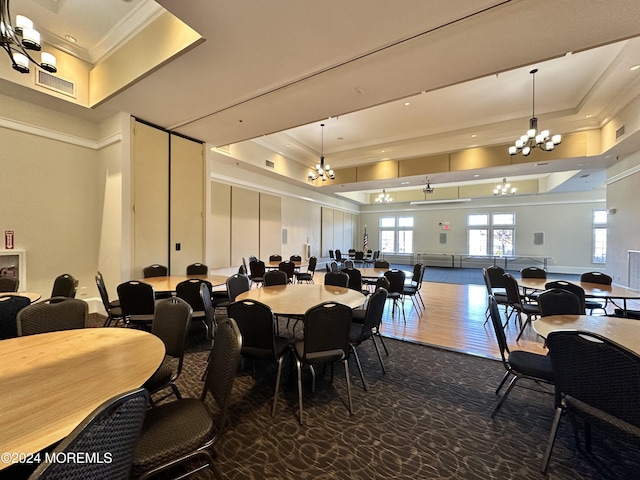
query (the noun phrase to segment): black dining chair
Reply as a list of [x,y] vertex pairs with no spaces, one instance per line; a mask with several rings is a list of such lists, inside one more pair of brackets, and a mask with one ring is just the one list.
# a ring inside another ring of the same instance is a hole
[[117,291],[126,326],[135,326],[149,331],[154,318],[156,296],[153,287],[146,283],[134,280],[119,284],[117,287]]

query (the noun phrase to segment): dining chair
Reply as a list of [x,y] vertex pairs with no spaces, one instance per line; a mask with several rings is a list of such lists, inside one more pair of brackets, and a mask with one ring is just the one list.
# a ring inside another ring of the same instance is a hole
[[555,413],[541,469],[543,473],[547,472],[558,429],[562,416],[567,414],[571,417],[576,443],[579,449],[579,439],[577,417],[582,417],[584,421],[586,451],[591,454],[591,422],[595,420],[609,424],[627,434],[640,437],[640,356],[603,336],[593,333],[576,330],[552,331],[547,338],[550,358],[555,377]]
[[18,336],[23,336],[49,332],[83,328],[87,327],[88,313],[88,306],[86,302],[82,300],[64,297],[56,297],[33,304],[29,305],[18,312],[16,325]]
[[[239,274],[235,274],[227,278],[226,283],[226,288],[228,295],[226,301],[214,302],[214,308],[223,308],[226,310],[229,305],[235,301],[237,296],[242,293],[250,290],[251,286],[250,281],[248,276]],[[260,280],[264,282],[264,279]]]
[[210,324],[208,323],[201,295],[201,284],[206,283],[211,292],[213,289],[211,283],[206,280],[198,278],[191,278],[181,282],[176,285],[176,296],[184,300],[191,306],[192,310],[191,321],[200,321],[205,328],[205,335],[207,339],[211,338]]
[[583,313],[581,302],[577,295],[567,290],[555,288],[543,291],[538,295],[537,300],[541,316],[564,315],[579,315]]
[[[181,478],[207,467],[211,469],[218,480],[222,480],[222,475],[214,461],[217,456],[214,449],[225,430],[232,389],[238,366],[242,344],[242,338],[235,321],[231,317],[221,321],[214,334],[215,340],[207,366],[204,386],[200,398],[186,398],[159,405],[147,411],[139,440],[135,449],[132,473],[132,477],[143,480],[159,475],[188,467],[192,470]],[[210,411],[207,397],[210,392],[214,404],[220,412],[217,423]]]
[[19,311],[30,305],[30,299],[26,297],[17,295],[13,295],[9,296],[0,296],[0,340],[18,337],[17,326],[17,316]]
[[[396,308],[401,311],[405,323],[406,323],[406,319],[404,310],[403,297],[405,285],[406,275],[403,270],[395,269],[385,271],[384,275],[389,282],[389,286],[387,300],[392,300],[392,317],[395,313]],[[399,305],[401,301],[403,305]]]
[[365,252],[360,250],[355,252],[354,258],[353,260],[356,265],[360,265],[360,266],[364,265],[365,261]]
[[251,284],[262,284],[264,276],[266,269],[265,263],[263,261],[257,260],[250,260],[249,266],[250,270],[249,279],[250,277]]
[[389,261],[376,259],[374,262],[374,268],[383,268],[390,269],[390,263],[388,262]]
[[307,310],[304,315],[303,322],[303,339],[294,342],[294,352],[297,375],[298,391],[299,421],[302,426],[303,422],[303,410],[302,369],[306,366],[311,367],[312,377],[312,392],[315,391],[315,366],[329,363],[333,369],[333,362],[342,361],[344,365],[347,388],[349,413],[353,415],[353,408],[351,394],[351,384],[348,367],[349,337],[351,322],[351,307],[335,302],[325,302]]
[[357,291],[365,295],[369,295],[370,291],[363,288],[363,283],[361,271],[353,267],[345,267],[340,271],[349,275],[348,288]]
[[[50,298],[64,297],[71,298],[75,298],[76,292],[77,292],[78,282],[74,277],[69,274],[62,274],[57,277],[54,281]],[[57,299],[54,301],[58,301]]]
[[560,280],[556,280],[545,283],[545,289],[560,289],[568,291],[572,293],[577,296],[580,301],[580,310],[579,314],[586,314],[585,299],[585,292],[583,288],[578,285],[566,281]]
[[251,359],[252,363],[252,376],[255,377],[255,360],[277,361],[277,368],[275,390],[271,416],[275,416],[280,385],[282,369],[286,353],[289,352],[290,339],[277,334],[277,320],[269,306],[253,300],[243,300],[232,303],[228,308],[228,315],[235,320],[242,337],[241,357]]
[[[596,271],[592,271],[581,274],[580,279],[581,282],[592,283],[610,286],[613,281],[612,277],[601,272]],[[586,310],[589,310],[589,314],[593,314],[593,310],[599,309],[603,310],[605,315],[607,313],[606,309],[608,305],[609,301],[606,297],[604,303],[591,299],[585,299],[585,306]]]
[[186,275],[207,275],[209,272],[209,268],[206,264],[198,263],[194,263],[189,265],[186,267]]
[[298,284],[304,282],[312,284],[314,283],[313,278],[315,271],[317,263],[317,257],[311,256],[309,259],[309,261],[306,272],[296,272],[295,275]]
[[[171,388],[172,392],[178,399],[183,398],[175,382],[181,374],[183,366],[185,346],[193,311],[189,303],[178,296],[158,301],[155,309],[151,332],[163,341],[165,348],[165,358],[154,374],[142,386],[148,390],[151,396],[167,388]],[[161,398],[152,401],[158,401],[170,395],[170,393]],[[177,367],[173,366],[177,361]]]
[[295,255],[295,254],[290,256],[289,260],[293,262],[300,262],[302,261],[302,257],[299,255]]
[[[49,480],[72,479],[95,480],[105,479],[116,480],[129,480],[132,467],[134,451],[140,435],[148,404],[148,393],[143,387],[116,396],[103,403],[90,414],[45,457],[43,461],[30,476],[28,480]],[[83,458],[88,453],[92,454],[98,461],[71,461],[72,458]],[[61,458],[68,459],[68,461],[54,461]]]
[[156,277],[163,276],[168,276],[168,269],[166,266],[158,264],[153,264],[143,268],[143,277],[146,278]]
[[291,283],[294,276],[296,267],[294,263],[295,262],[289,261],[291,260],[287,260],[285,261],[281,261],[279,264],[278,269],[281,271],[285,272],[287,274],[288,282]]
[[335,272],[331,272],[325,273],[324,280],[324,285],[337,286],[341,287],[348,288],[349,282],[349,276],[344,272],[338,271],[340,272]]
[[268,286],[285,285],[289,284],[289,279],[287,273],[282,270],[270,270],[265,273],[263,282],[263,286],[268,287]]
[[0,276],[0,292],[17,292],[19,285],[19,279],[14,277],[4,276]]
[[[503,280],[508,300],[509,306],[512,310],[509,316],[515,312],[520,330],[516,339],[516,343],[520,339],[526,328],[531,322],[532,318],[540,315],[540,310],[538,305],[524,302],[520,293],[520,289],[517,280],[510,273],[505,273],[503,276]],[[523,324],[522,317],[523,313],[526,317],[526,318]]]
[[150,329],[154,319],[155,303],[156,297],[153,287],[149,284],[135,280],[131,280],[123,283],[117,286],[117,292],[125,322],[125,326],[135,326],[146,330]]
[[387,296],[387,290],[383,288],[379,288],[372,294],[368,300],[363,321],[352,321],[350,327],[349,338],[350,350],[354,356],[365,392],[367,388],[360,359],[357,352],[357,348],[368,339],[371,339],[378,357],[383,374],[387,373],[386,372],[375,337],[379,335],[379,329],[382,319]]
[[508,346],[507,341],[497,303],[494,297],[490,295],[488,301],[491,321],[500,352],[502,363],[506,371],[495,392],[497,396],[503,387],[506,381],[511,378],[506,390],[499,400],[491,414],[493,419],[506,400],[511,391],[518,381],[522,379],[530,380],[540,384],[552,384],[554,379],[553,371],[550,359],[547,355],[538,354],[521,350],[510,350]]
[[110,300],[104,279],[100,271],[98,271],[95,277],[96,286],[100,294],[102,303],[107,315],[107,317],[103,325],[105,327],[109,327],[113,321],[117,325],[119,321],[123,319],[122,309],[121,308],[119,299],[115,300]]
[[[509,304],[509,300],[504,289],[500,290],[501,289],[495,290],[494,289],[491,283],[491,276],[487,268],[483,268],[482,273],[488,297],[493,296],[499,305],[504,305],[505,309],[505,326],[509,318],[508,310]],[[490,319],[490,308],[488,304],[485,313],[485,325]],[[501,280],[501,284],[504,285],[502,278]]]
[[[529,278],[534,278],[543,280],[547,280],[547,273],[544,269],[537,267],[527,267],[520,270],[520,275],[522,279]],[[523,291],[523,295],[526,301],[531,302],[536,302],[538,293],[533,292],[524,294]]]
[[403,297],[409,297],[412,301],[413,305],[419,312],[426,307],[422,298],[421,291],[425,269],[424,264],[416,263],[413,268],[412,278],[410,279],[409,283],[405,283],[403,291]]
[[282,256],[278,254],[273,254],[269,256],[269,262],[278,262],[282,261]]

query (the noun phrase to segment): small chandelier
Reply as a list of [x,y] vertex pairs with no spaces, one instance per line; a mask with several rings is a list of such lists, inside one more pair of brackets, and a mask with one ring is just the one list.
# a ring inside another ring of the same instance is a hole
[[376,197],[375,202],[378,203],[389,203],[393,201],[390,195],[386,193],[387,192],[383,189],[382,193],[381,193]]
[[40,38],[40,33],[33,28],[33,22],[29,19],[21,15],[16,15],[15,27],[11,20],[9,0],[0,0],[0,44],[11,60],[13,68],[21,73],[29,73],[29,62],[33,63],[44,70],[51,73],[57,72],[55,56],[47,52],[41,52],[41,61],[39,64],[29,53],[29,51],[41,51]]
[[506,178],[503,178],[502,183],[498,183],[494,189],[493,191],[493,195],[504,195],[502,196],[511,195],[515,195],[516,191],[516,188],[511,186],[506,180]]
[[516,141],[515,144],[509,147],[509,154],[512,156],[520,153],[524,156],[528,156],[533,148],[537,147],[544,151],[550,151],[554,149],[556,145],[560,144],[562,139],[560,134],[551,136],[548,130],[538,131],[538,120],[535,116],[535,74],[538,70],[534,69],[529,72],[532,76],[533,91],[532,100],[532,116],[529,122],[529,130]]
[[329,164],[325,165],[324,160],[324,139],[323,141],[324,124],[321,124],[322,130],[322,135],[321,152],[320,161],[315,167],[315,171],[311,171],[308,177],[310,181],[313,181],[320,177],[324,182],[328,178],[332,180],[335,179],[334,171],[331,168]]

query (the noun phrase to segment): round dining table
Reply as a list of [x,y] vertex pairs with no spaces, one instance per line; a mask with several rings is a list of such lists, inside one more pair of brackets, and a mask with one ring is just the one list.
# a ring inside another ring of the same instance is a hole
[[164,343],[156,336],[144,331],[124,328],[86,328],[24,336],[0,341],[0,450],[4,454],[0,459],[0,470],[20,460],[19,456],[39,452],[64,438],[93,411],[104,402],[115,396],[140,387],[157,370],[165,356]]
[[40,300],[41,296],[39,293],[31,292],[0,292],[0,297],[11,296],[21,296],[29,298],[30,302],[33,303],[39,300]]
[[174,275],[170,276],[166,276],[150,277],[137,280],[152,285],[155,292],[175,292],[177,284],[187,280],[196,278],[197,279],[207,280],[214,287],[224,285],[229,276],[225,275],[201,275],[177,276]]
[[347,305],[353,309],[364,304],[366,297],[361,292],[342,287],[313,284],[289,284],[264,287],[251,289],[237,296],[236,300],[250,299],[258,301],[269,306],[275,314],[286,316],[302,316],[310,308],[324,302],[332,301]]
[[554,315],[552,316],[544,316],[532,322],[532,326],[537,333],[545,338],[552,332],[558,330],[579,330],[599,334],[639,354],[640,354],[640,321],[622,317],[579,315]]

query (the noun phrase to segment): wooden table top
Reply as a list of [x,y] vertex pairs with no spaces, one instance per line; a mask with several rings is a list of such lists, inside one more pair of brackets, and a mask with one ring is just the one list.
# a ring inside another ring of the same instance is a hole
[[640,354],[640,321],[633,319],[614,317],[582,315],[556,315],[552,316],[541,317],[532,322],[533,327],[538,334],[545,338],[552,332],[558,330],[580,330],[599,334],[635,352]]
[[[114,396],[139,387],[152,375],[164,359],[165,349],[163,342],[156,336],[140,330],[120,328],[87,328],[54,332],[14,338],[0,341],[0,452],[35,453],[63,439],[86,417],[101,404]],[[0,470],[9,466],[4,456],[0,461]]]
[[384,276],[384,273],[390,269],[384,268],[356,268],[361,272],[362,278],[375,279]]
[[[265,267],[269,269],[275,269],[279,268],[279,263],[280,265],[281,261],[266,261],[265,263]],[[307,262],[297,261],[293,261],[294,264],[296,268],[307,266],[308,264]],[[283,259],[282,261],[287,261]]]
[[39,293],[31,292],[0,292],[0,297],[11,296],[23,296],[29,298],[31,303],[35,302],[39,300],[40,300],[41,296]]
[[[640,292],[623,287],[614,285],[605,285],[593,283],[577,281],[577,282],[572,281],[568,283],[572,283],[578,285],[584,289],[586,297],[598,298],[621,299],[640,299]],[[531,278],[518,279],[519,286],[526,288],[538,290],[546,290],[545,284],[554,280],[550,280]]]
[[361,293],[347,288],[312,284],[289,284],[283,285],[255,288],[243,293],[238,296],[236,300],[252,299],[268,305],[274,313],[282,315],[301,316],[310,308],[324,302],[333,301],[347,305],[352,308],[360,307],[365,301],[366,297]]
[[166,276],[150,277],[137,280],[152,285],[156,292],[175,292],[177,285],[183,281],[194,278],[206,280],[210,282],[214,287],[225,284],[228,276],[224,275],[192,275],[186,276]]

